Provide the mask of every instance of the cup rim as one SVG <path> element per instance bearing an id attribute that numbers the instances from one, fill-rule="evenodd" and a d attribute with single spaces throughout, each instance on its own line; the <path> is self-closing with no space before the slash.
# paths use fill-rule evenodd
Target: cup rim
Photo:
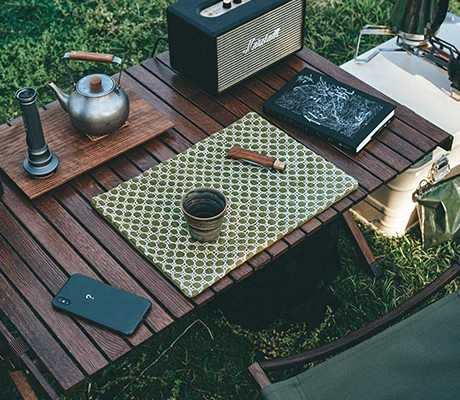
<path id="1" fill-rule="evenodd" d="M 195 219 L 198 220 L 204 221 L 218 218 L 222 216 L 226 211 L 228 207 L 228 202 L 227 198 L 223 192 L 217 189 L 212 187 L 200 186 L 201 187 L 196 187 L 189 190 L 185 193 L 183 195 L 181 198 L 180 203 L 180 207 L 183 213 L 187 216 Z M 215 192 L 223 197 L 225 201 L 225 205 L 223 209 L 220 213 L 215 215 L 211 217 L 197 217 L 192 214 L 191 214 L 184 209 L 183 203 L 185 198 L 191 193 L 195 191 L 204 190 L 202 189 L 210 190 Z"/>

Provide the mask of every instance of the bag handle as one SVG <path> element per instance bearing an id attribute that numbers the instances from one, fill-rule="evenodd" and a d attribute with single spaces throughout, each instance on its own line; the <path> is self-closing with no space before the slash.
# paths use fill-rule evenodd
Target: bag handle
<path id="1" fill-rule="evenodd" d="M 450 171 L 449 159 L 448 158 L 448 153 L 446 153 L 437 161 L 433 163 L 428 175 L 428 180 L 433 184 L 438 182 L 448 175 Z"/>
<path id="2" fill-rule="evenodd" d="M 439 182 L 443 179 L 449 174 L 451 169 L 450 166 L 448 156 L 449 153 L 446 153 L 435 162 L 432 165 L 428 175 L 427 179 L 423 179 L 419 184 L 414 194 L 415 197 L 419 196 L 434 185 Z"/>

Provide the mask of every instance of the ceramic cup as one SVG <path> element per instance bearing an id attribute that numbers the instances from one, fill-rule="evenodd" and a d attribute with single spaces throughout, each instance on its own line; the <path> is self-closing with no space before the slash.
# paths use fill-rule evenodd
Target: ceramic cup
<path id="1" fill-rule="evenodd" d="M 195 239 L 202 242 L 210 242 L 215 240 L 220 234 L 225 213 L 227 209 L 227 200 L 224 194 L 217 189 L 205 187 L 198 187 L 187 192 L 181 199 L 181 208 L 188 226 L 191 236 Z"/>

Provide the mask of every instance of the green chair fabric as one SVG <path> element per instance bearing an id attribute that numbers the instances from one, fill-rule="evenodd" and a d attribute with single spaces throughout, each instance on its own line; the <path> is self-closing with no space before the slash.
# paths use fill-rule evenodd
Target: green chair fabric
<path id="1" fill-rule="evenodd" d="M 460 399 L 460 291 L 456 291 L 379 334 L 340 354 L 292 378 L 266 386 L 261 392 L 262 398 L 266 400 L 348 400 L 370 399 L 409 400 Z"/>

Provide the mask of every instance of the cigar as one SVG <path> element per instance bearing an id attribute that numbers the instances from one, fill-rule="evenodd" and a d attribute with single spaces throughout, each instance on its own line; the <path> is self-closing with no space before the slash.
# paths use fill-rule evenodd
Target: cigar
<path id="1" fill-rule="evenodd" d="M 254 151 L 242 148 L 243 147 L 235 146 L 230 149 L 228 153 L 228 157 L 234 159 L 240 159 L 249 163 L 257 165 L 282 171 L 285 171 L 287 164 L 272 157 L 267 156 Z"/>

